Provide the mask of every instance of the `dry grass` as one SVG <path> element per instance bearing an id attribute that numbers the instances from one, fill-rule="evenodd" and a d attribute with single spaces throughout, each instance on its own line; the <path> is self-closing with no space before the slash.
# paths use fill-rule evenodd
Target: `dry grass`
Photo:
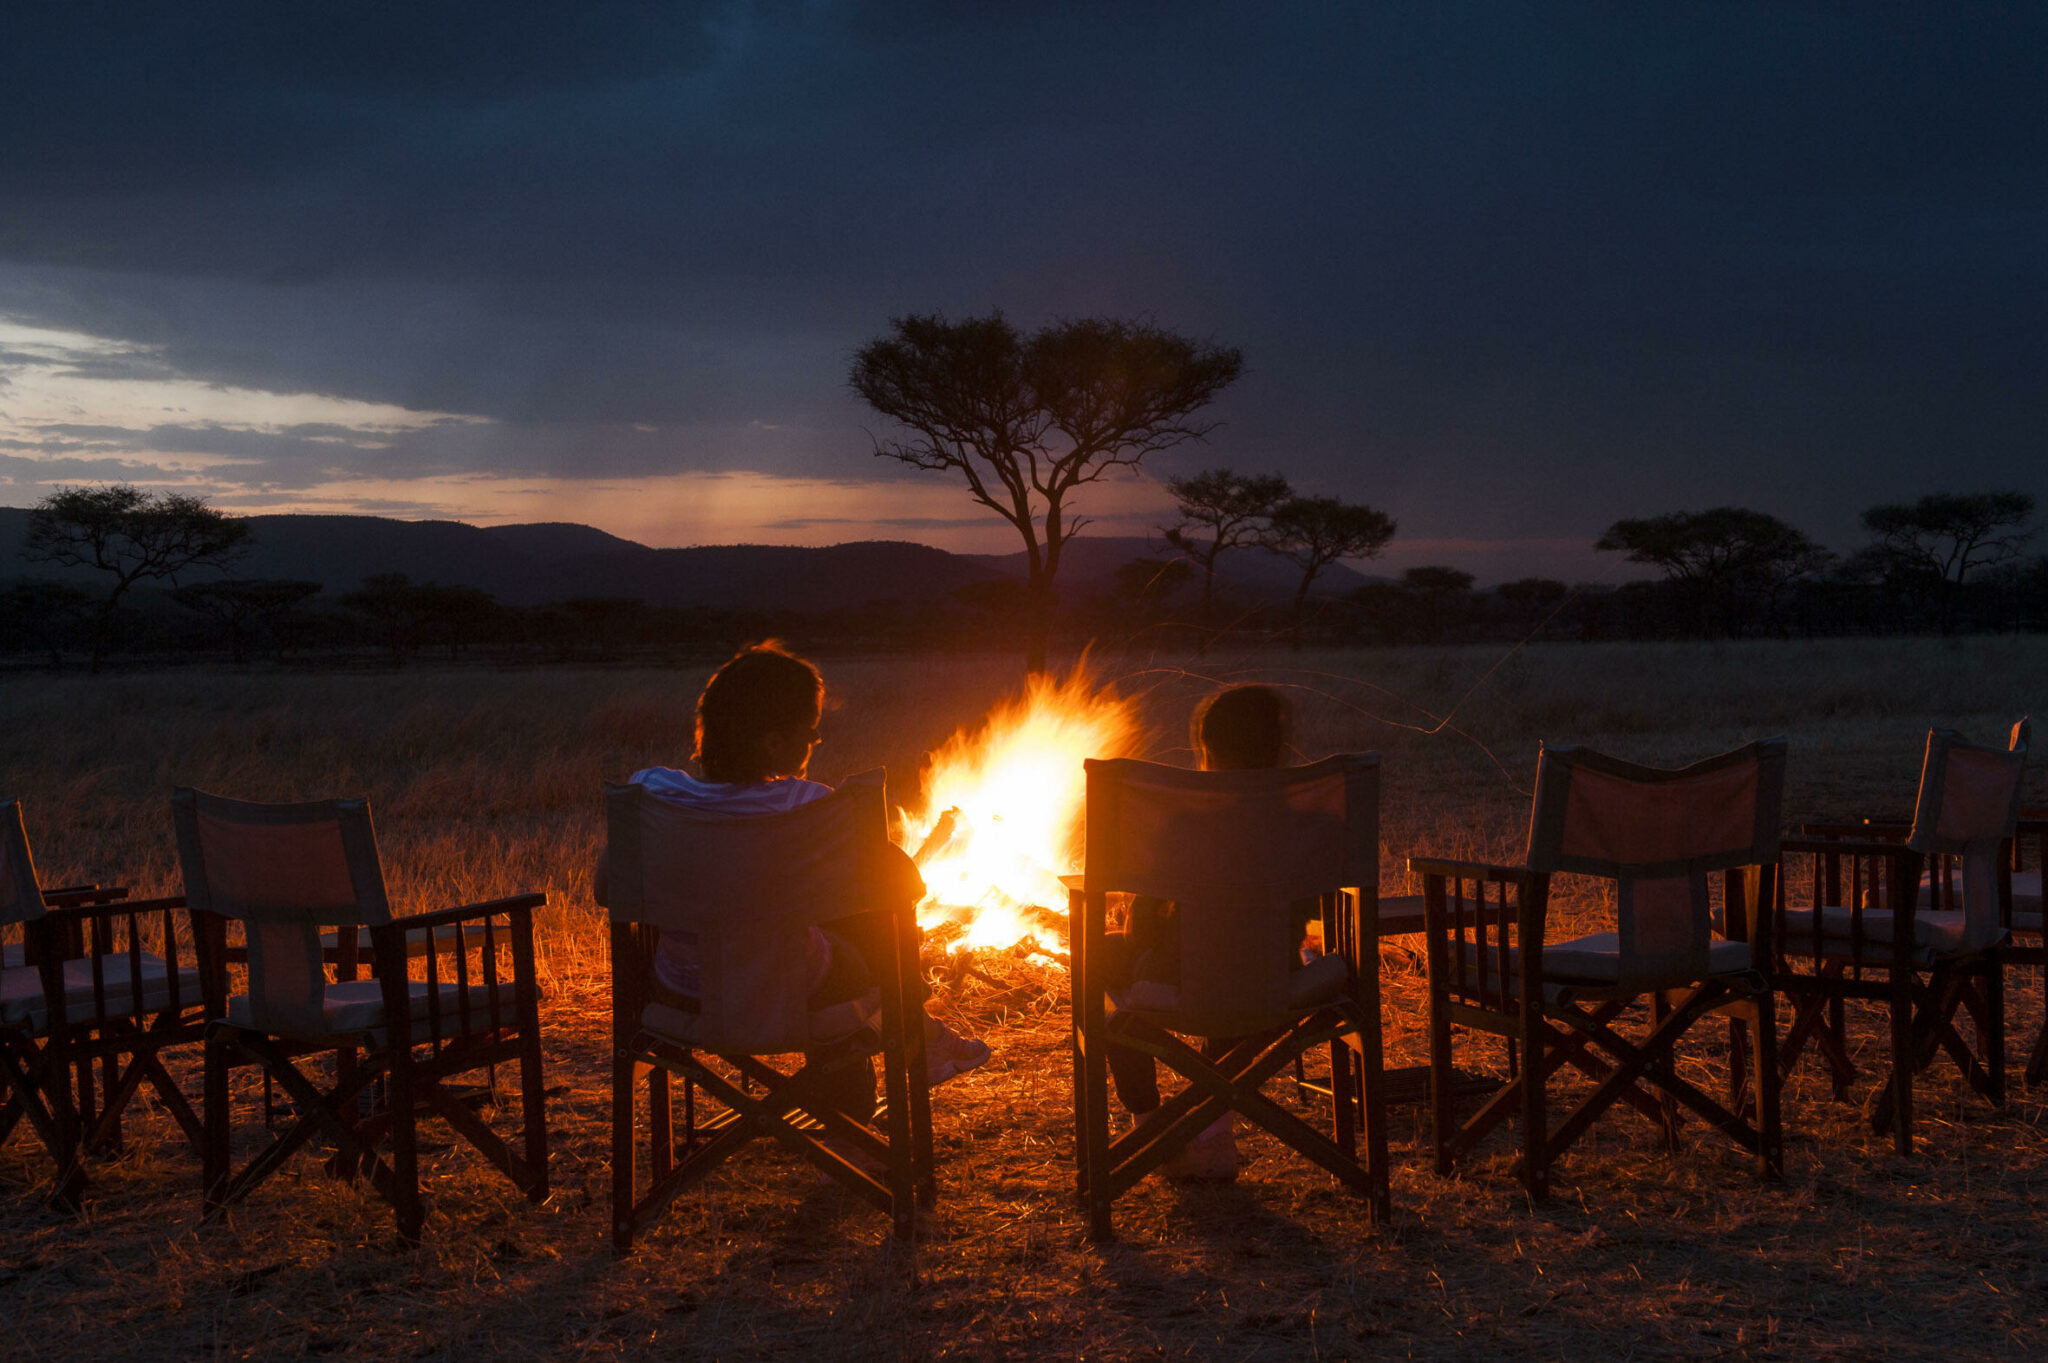
<path id="1" fill-rule="evenodd" d="M 1788 1095 L 1788 1177 L 1763 1187 L 1734 1152 L 1693 1132 L 1674 1155 L 1636 1118 L 1619 1116 L 1563 1162 L 1552 1203 L 1531 1209 L 1506 1176 L 1505 1149 L 1458 1181 L 1428 1174 L 1414 1115 L 1396 1117 L 1396 1225 L 1376 1231 L 1332 1184 L 1254 1136 L 1247 1175 L 1228 1188 L 1148 1184 L 1118 1205 L 1119 1243 L 1090 1247 L 1073 1200 L 1062 977 L 1009 959 L 941 987 L 940 1008 L 996 1045 L 997 1060 L 940 1095 L 941 1201 L 912 1257 L 888 1243 L 881 1220 L 777 1154 L 743 1162 L 678 1207 L 631 1258 L 614 1261 L 605 1236 L 608 1148 L 603 951 L 586 879 L 598 836 L 597 781 L 685 752 L 684 715 L 700 675 L 422 672 L 380 676 L 166 674 L 105 680 L 17 678 L 1 683 L 0 792 L 24 798 L 46 881 L 124 873 L 143 891 L 174 888 L 165 794 L 176 783 L 258 798 L 369 793 L 396 893 L 411 908 L 545 888 L 555 1197 L 532 1208 L 458 1150 L 426 1161 L 434 1209 L 424 1248 L 401 1247 L 378 1203 L 302 1158 L 224 1225 L 196 1224 L 196 1161 L 146 1105 L 79 1219 L 45 1212 L 32 1189 L 48 1170 L 24 1132 L 0 1149 L 0 1356 L 27 1359 L 250 1357 L 1024 1356 L 1043 1357 L 1494 1355 L 2039 1356 L 2048 1342 L 2048 1105 L 2031 1093 L 1993 1114 L 1937 1069 L 1923 1090 L 1924 1154 L 1902 1162 L 1805 1069 Z M 1378 748 L 1387 757 L 1384 832 L 1390 882 L 1410 852 L 1512 856 L 1519 848 L 1537 739 L 1581 741 L 1649 761 L 1679 761 L 1770 732 L 1792 737 L 1792 818 L 1905 812 L 1930 721 L 1989 738 L 2027 707 L 2048 714 L 2048 647 L 2038 640 L 1537 648 L 1511 658 L 1459 710 L 1456 733 L 1420 734 L 1496 657 L 1456 650 L 1203 661 L 1097 660 L 1145 699 L 1157 755 L 1174 760 L 1190 702 L 1215 679 L 1253 676 L 1302 687 L 1302 749 Z M 828 780 L 876 764 L 912 773 L 922 752 L 985 711 L 1015 680 L 1009 659 L 839 659 L 826 666 L 838 698 L 816 772 Z M 1390 1042 L 1397 1060 L 1419 1060 L 1420 980 L 1406 956 L 1388 958 Z M 2041 1026 L 2041 980 L 2023 972 L 2013 988 L 2016 1035 Z"/>

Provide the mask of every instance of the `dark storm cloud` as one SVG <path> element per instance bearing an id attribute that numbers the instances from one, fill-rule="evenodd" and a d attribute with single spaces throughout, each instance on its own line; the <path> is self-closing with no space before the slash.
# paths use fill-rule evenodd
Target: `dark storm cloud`
<path id="1" fill-rule="evenodd" d="M 1904 9 L 1822 4 L 1001 5 L 213 5 L 19 5 L 0 18 L 0 311 L 161 348 L 90 363 L 489 416 L 504 426 L 410 434 L 349 458 L 373 477 L 474 468 L 590 474 L 743 466 L 821 475 L 882 475 L 842 381 L 849 351 L 905 310 L 1138 315 L 1244 347 L 1253 372 L 1224 400 L 1214 446 L 1173 460 L 1283 469 L 1304 486 L 1385 504 L 1413 534 L 1594 533 L 1615 516 L 1735 500 L 1780 512 L 1839 542 L 1864 503 L 1939 487 L 2042 486 L 2048 374 L 2048 18 L 2032 7 L 1955 4 Z M 282 436 L 264 476 L 316 467 L 318 451 Z"/>

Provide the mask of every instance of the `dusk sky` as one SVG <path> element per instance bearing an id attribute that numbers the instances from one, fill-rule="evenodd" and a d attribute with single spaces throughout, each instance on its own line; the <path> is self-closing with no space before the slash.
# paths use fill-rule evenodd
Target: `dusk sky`
<path id="1" fill-rule="evenodd" d="M 1216 406 L 1211 440 L 1153 460 L 1148 478 L 1088 489 L 1095 534 L 1144 534 L 1170 519 L 1160 478 L 1223 464 L 1386 509 L 1402 527 L 1386 564 L 1454 563 L 1490 582 L 1532 571 L 1573 578 L 1635 575 L 1589 544 L 1615 518 L 1735 502 L 1779 514 L 1840 551 L 1857 547 L 1862 508 L 1934 490 L 2048 489 L 2048 6 L 1948 3 L 888 4 L 97 4 L 84 0 L 0 9 L 0 504 L 28 506 L 56 485 L 118 480 L 199 491 L 232 511 L 358 511 L 491 522 L 576 519 L 653 545 L 906 539 L 988 553 L 1019 547 L 950 480 L 872 458 L 869 432 L 888 432 L 846 388 L 851 353 L 902 313 L 1134 317 L 1243 349 L 1249 372 Z"/>

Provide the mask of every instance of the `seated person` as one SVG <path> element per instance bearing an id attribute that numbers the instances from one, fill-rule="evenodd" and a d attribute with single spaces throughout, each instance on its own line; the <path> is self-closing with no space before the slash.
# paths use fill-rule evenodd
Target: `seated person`
<path id="1" fill-rule="evenodd" d="M 817 668 L 770 641 L 744 649 L 712 675 L 696 705 L 696 757 L 703 779 L 674 768 L 652 766 L 629 778 L 664 800 L 740 816 L 785 812 L 832 793 L 832 787 L 805 779 L 809 758 L 818 741 L 825 689 Z M 874 987 L 868 963 L 887 955 L 886 922 L 876 915 L 861 914 L 811 928 L 805 963 L 813 1011 L 856 999 Z M 697 1008 L 700 968 L 694 939 L 664 936 L 655 953 L 652 987 L 657 1001 L 691 1012 Z M 991 1053 L 982 1041 L 960 1037 L 938 1019 L 925 1017 L 926 1070 L 931 1083 L 941 1083 L 984 1063 Z M 835 1107 L 866 1121 L 875 1109 L 874 1074 L 870 1065 L 863 1085 L 855 1066 L 846 1091 L 831 1099 Z M 899 851 L 891 860 L 902 878 L 891 890 L 917 901 L 926 890 L 911 860 Z M 921 977 L 908 983 L 909 1001 L 922 1008 L 928 993 Z M 811 1053 L 812 1060 L 843 1053 L 842 1049 Z"/>
<path id="2" fill-rule="evenodd" d="M 1193 723 L 1195 745 L 1205 771 L 1270 769 L 1283 765 L 1291 710 L 1282 694 L 1262 685 L 1230 687 L 1209 697 L 1196 711 Z M 1173 903 L 1141 896 L 1133 901 L 1125 930 L 1106 934 L 1104 979 L 1112 993 L 1120 993 L 1138 980 L 1179 984 L 1179 921 Z M 1243 1163 L 1235 1143 L 1233 1114 L 1227 1112 L 1162 1166 L 1171 1178 L 1233 1179 Z M 1112 1046 L 1105 1057 L 1119 1098 L 1135 1122 L 1143 1120 L 1161 1104 L 1154 1059 L 1143 1052 Z M 1208 1038 L 1201 1047 L 1205 1057 L 1218 1060 L 1239 1038 Z M 1298 908 L 1292 930 L 1298 940 L 1316 909 L 1312 900 Z"/>

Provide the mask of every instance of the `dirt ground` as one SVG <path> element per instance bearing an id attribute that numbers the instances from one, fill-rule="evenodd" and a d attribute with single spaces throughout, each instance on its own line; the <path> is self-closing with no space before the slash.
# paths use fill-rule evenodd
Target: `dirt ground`
<path id="1" fill-rule="evenodd" d="M 22 796 L 46 881 L 85 879 L 116 865 L 141 894 L 177 888 L 163 801 L 177 783 L 258 799 L 370 794 L 395 898 L 407 910 L 545 889 L 543 963 L 554 1195 L 533 1207 L 462 1147 L 438 1148 L 423 1161 L 431 1209 L 423 1246 L 405 1247 L 380 1202 L 302 1155 L 222 1223 L 198 1223 L 197 1161 L 166 1116 L 140 1105 L 122 1158 L 99 1162 L 82 1216 L 46 1210 L 47 1161 L 24 1129 L 0 1146 L 0 1359 L 476 1358 L 1843 1357 L 2041 1357 L 2048 1349 L 2048 1090 L 2019 1091 L 1993 1112 L 1940 1061 L 1919 1088 L 1920 1152 L 1899 1160 L 1854 1106 L 1835 1103 L 1811 1056 L 1788 1087 L 1786 1177 L 1762 1184 L 1736 1149 L 1692 1122 L 1675 1152 L 1637 1115 L 1617 1111 L 1559 1164 L 1545 1205 L 1520 1196 L 1503 1135 L 1454 1180 L 1431 1173 L 1419 1111 L 1394 1117 L 1394 1224 L 1378 1229 L 1328 1177 L 1255 1134 L 1235 1184 L 1187 1187 L 1152 1178 L 1117 1205 L 1115 1243 L 1091 1245 L 1074 1194 L 1064 972 L 1000 956 L 939 990 L 939 1011 L 995 1048 L 992 1063 L 938 1091 L 939 1201 L 907 1254 L 868 1207 L 818 1184 L 807 1165 L 761 1147 L 677 1205 L 626 1259 L 609 1250 L 608 988 L 601 922 L 588 904 L 600 781 L 686 754 L 689 675 L 427 671 L 368 677 L 184 674 L 0 679 L 0 796 Z M 2027 709 L 2047 714 L 2048 640 L 1549 646 L 1508 657 L 1450 649 L 1210 660 L 1097 659 L 1102 674 L 1145 700 L 1149 756 L 1183 761 L 1188 705 L 1221 680 L 1269 680 L 1298 697 L 1302 753 L 1383 752 L 1383 876 L 1397 894 L 1408 855 L 1518 856 L 1538 740 L 1578 741 L 1643 761 L 1675 764 L 1775 732 L 1792 739 L 1788 819 L 1905 813 L 1930 723 L 1991 738 Z M 880 763 L 897 775 L 1015 686 L 1014 660 L 830 659 L 825 780 Z M 1388 953 L 1386 1015 L 1393 1063 L 1420 1062 L 1421 979 L 1412 956 Z M 2010 982 L 2013 1059 L 2042 1026 L 2042 975 L 2023 969 Z M 1883 1064 L 1877 1018 L 1851 1015 L 1865 1098 Z M 1723 1059 L 1711 1032 L 1689 1062 L 1708 1083 Z M 2035 764 L 2028 799 L 2048 799 L 2048 763 Z"/>

